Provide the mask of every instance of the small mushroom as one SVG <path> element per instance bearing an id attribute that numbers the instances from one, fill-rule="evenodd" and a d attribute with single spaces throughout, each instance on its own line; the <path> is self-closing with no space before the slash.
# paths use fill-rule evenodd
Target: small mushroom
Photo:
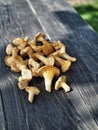
<path id="1" fill-rule="evenodd" d="M 37 70 L 38 72 L 39 67 L 40 69 L 41 64 L 36 61 L 32 58 L 31 57 L 28 61 L 28 66 L 31 71 L 32 71 L 32 75 L 33 77 L 36 76 L 36 77 L 39 76 Z"/>
<path id="2" fill-rule="evenodd" d="M 33 40 L 28 43 L 32 46 L 34 46 L 32 45 L 36 46 L 36 43 L 39 41 L 43 41 L 41 40 L 45 39 L 46 35 L 39 32 L 39 33 L 36 34 Z"/>
<path id="3" fill-rule="evenodd" d="M 54 41 L 52 42 L 52 46 L 53 46 L 55 50 L 57 50 L 61 49 L 62 45 L 63 47 L 64 45 L 61 41 L 57 40 L 59 41 Z"/>
<path id="4" fill-rule="evenodd" d="M 63 58 L 55 57 L 55 59 L 58 65 L 59 64 L 61 67 L 62 72 L 66 72 L 68 69 L 69 71 L 69 69 L 71 65 L 71 61 L 62 59 Z"/>
<path id="5" fill-rule="evenodd" d="M 41 37 L 45 38 L 45 35 L 40 33 L 38 33 L 34 38 L 33 40 L 29 42 L 29 44 L 35 52 L 41 52 L 42 48 L 42 46 L 37 46 L 37 42 L 40 40 L 40 36 Z"/>
<path id="6" fill-rule="evenodd" d="M 25 39 L 19 37 L 15 39 L 12 41 L 13 46 L 14 45 L 20 50 L 24 48 L 25 48 L 28 43 L 28 37 L 23 38 Z"/>
<path id="7" fill-rule="evenodd" d="M 56 82 L 55 85 L 55 90 L 59 90 L 57 89 L 62 88 L 66 91 L 64 92 L 69 92 L 70 90 L 70 86 L 66 84 L 66 76 L 60 76 Z"/>
<path id="8" fill-rule="evenodd" d="M 37 39 L 36 41 L 41 42 L 42 42 L 43 46 L 42 44 L 42 52 L 45 53 L 43 54 L 47 56 L 53 52 L 54 50 L 53 46 L 44 38 L 46 37 L 45 34 L 39 33 L 38 32 Z"/>
<path id="9" fill-rule="evenodd" d="M 43 43 L 42 47 L 42 51 L 44 54 L 44 55 L 48 56 L 50 54 L 54 51 L 54 49 L 52 45 L 53 44 L 50 44 L 47 40 L 43 39 L 42 43 Z"/>
<path id="10" fill-rule="evenodd" d="M 37 71 L 40 67 L 40 63 L 39 63 L 32 58 L 31 57 L 28 61 L 28 65 L 31 70 Z"/>
<path id="11" fill-rule="evenodd" d="M 39 53 L 36 53 L 33 55 L 46 65 L 54 65 L 54 61 L 55 61 L 53 57 L 47 57 L 47 58 Z"/>
<path id="12" fill-rule="evenodd" d="M 34 95 L 38 95 L 40 92 L 40 91 L 37 87 L 31 86 L 27 86 L 25 89 L 26 93 L 27 91 L 29 95 L 28 96 L 28 101 L 32 103 L 34 99 Z"/>
<path id="13" fill-rule="evenodd" d="M 61 56 L 63 58 L 71 61 L 74 62 L 76 61 L 76 58 L 71 56 L 66 53 L 62 53 L 64 54 L 60 54 L 60 58 Z"/>
<path id="14" fill-rule="evenodd" d="M 12 54 L 13 46 L 12 44 L 8 44 L 6 48 L 6 53 L 7 55 L 11 55 Z"/>
<path id="15" fill-rule="evenodd" d="M 41 52 L 42 48 L 41 46 L 37 46 L 30 44 L 30 45 L 35 52 Z"/>
<path id="16" fill-rule="evenodd" d="M 54 77 L 55 76 L 59 76 L 60 72 L 60 71 L 57 67 L 53 66 L 45 66 L 41 67 L 38 71 L 39 75 L 44 77 L 45 85 L 45 87 L 46 91 L 51 92 L 51 87 L 52 81 Z"/>
<path id="17" fill-rule="evenodd" d="M 19 89 L 24 89 L 28 86 L 29 80 L 24 78 L 21 76 L 20 76 L 18 80 L 19 80 L 19 81 L 18 85 Z"/>
<path id="18" fill-rule="evenodd" d="M 32 78 L 32 73 L 30 69 L 24 68 L 21 70 L 21 74 L 23 78 L 23 79 L 27 79 L 29 82 Z"/>
<path id="19" fill-rule="evenodd" d="M 53 56 L 53 57 L 61 55 L 65 53 L 65 46 L 62 46 L 60 49 L 50 54 L 49 56 Z"/>
<path id="20" fill-rule="evenodd" d="M 20 55 L 22 56 L 27 55 L 30 57 L 28 58 L 32 57 L 33 51 L 33 49 L 29 46 L 26 47 L 20 51 Z"/>
<path id="21" fill-rule="evenodd" d="M 23 60 L 21 56 L 18 55 L 18 51 L 19 51 L 15 46 L 12 51 L 12 55 L 10 56 L 6 56 L 5 59 L 5 64 L 10 67 L 11 67 L 11 70 L 15 72 L 20 72 L 22 67 L 26 66 L 25 67 L 27 66 L 27 60 Z"/>

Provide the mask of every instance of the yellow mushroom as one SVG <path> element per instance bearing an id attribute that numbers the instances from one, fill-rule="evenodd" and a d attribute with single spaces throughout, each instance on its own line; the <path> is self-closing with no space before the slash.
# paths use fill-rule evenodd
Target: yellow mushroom
<path id="1" fill-rule="evenodd" d="M 63 58 L 71 61 L 74 62 L 76 61 L 76 58 L 71 56 L 66 53 L 58 55 Z"/>
<path id="2" fill-rule="evenodd" d="M 43 37 L 44 39 L 45 37 L 45 35 L 40 33 L 36 34 L 36 35 L 33 40 L 29 42 L 29 44 L 35 52 L 41 52 L 42 48 L 42 46 L 37 46 L 37 42 L 41 40 L 39 39 Z"/>
<path id="3" fill-rule="evenodd" d="M 39 32 L 39 33 L 36 34 L 33 40 L 28 43 L 32 46 L 34 46 L 32 45 L 36 46 L 36 44 L 38 41 L 42 41 L 42 39 L 45 39 L 46 35 Z"/>
<path id="4" fill-rule="evenodd" d="M 38 95 L 40 92 L 40 91 L 37 87 L 33 86 L 27 86 L 25 89 L 26 93 L 27 91 L 29 95 L 28 96 L 28 101 L 32 103 L 34 99 L 34 95 Z"/>
<path id="5" fill-rule="evenodd" d="M 41 67 L 38 71 L 39 75 L 44 77 L 45 85 L 45 87 L 46 91 L 51 92 L 51 87 L 52 81 L 54 77 L 55 76 L 59 76 L 60 72 L 60 71 L 57 67 L 53 66 L 45 66 Z"/>
<path id="6" fill-rule="evenodd" d="M 37 42 L 42 42 L 43 45 L 41 47 L 43 53 L 45 53 L 43 54 L 47 56 L 53 52 L 54 50 L 53 46 L 44 38 L 46 37 L 45 34 L 39 33 L 38 32 L 36 39 Z"/>
<path id="7" fill-rule="evenodd" d="M 40 67 L 40 63 L 39 63 L 32 58 L 31 57 L 28 61 L 28 65 L 31 70 L 33 70 L 37 71 Z"/>
<path id="8" fill-rule="evenodd" d="M 55 59 L 58 65 L 59 64 L 61 67 L 62 72 L 64 72 L 68 71 L 71 65 L 71 61 L 62 59 L 63 58 L 55 57 Z"/>
<path id="9" fill-rule="evenodd" d="M 25 39 L 19 37 L 15 39 L 12 41 L 13 46 L 14 45 L 20 50 L 24 48 L 25 48 L 28 43 L 28 37 L 23 38 Z"/>
<path id="10" fill-rule="evenodd" d="M 55 61 L 53 57 L 46 57 L 42 55 L 39 53 L 34 53 L 34 56 L 37 58 L 46 65 L 54 65 L 54 61 Z"/>
<path id="11" fill-rule="evenodd" d="M 28 55 L 30 59 L 31 56 L 32 58 L 33 53 L 33 49 L 29 46 L 26 47 L 20 51 L 20 55 L 23 56 Z"/>
<path id="12" fill-rule="evenodd" d="M 23 78 L 23 79 L 27 79 L 29 82 L 32 78 L 32 73 L 30 69 L 24 68 L 21 70 L 21 74 Z"/>
<path id="13" fill-rule="evenodd" d="M 19 51 L 15 46 L 12 51 L 12 55 L 10 56 L 6 56 L 5 59 L 5 64 L 10 67 L 11 67 L 11 70 L 15 72 L 20 72 L 21 71 L 21 67 L 22 69 L 25 65 L 26 68 L 27 64 L 27 60 L 23 60 L 21 56 L 18 55 L 18 51 Z"/>
<path id="14" fill-rule="evenodd" d="M 54 41 L 52 42 L 52 46 L 53 46 L 55 50 L 57 50 L 61 49 L 62 45 L 63 47 L 64 45 L 61 41 L 57 40 L 59 41 Z"/>
<path id="15" fill-rule="evenodd" d="M 62 88 L 66 91 L 64 92 L 69 92 L 71 90 L 69 85 L 66 84 L 66 76 L 60 76 L 56 82 L 55 85 L 55 90 L 57 90 L 61 88 Z"/>
<path id="16" fill-rule="evenodd" d="M 24 79 L 21 75 L 18 80 L 19 81 L 18 85 L 19 89 L 24 89 L 28 86 L 29 80 L 25 78 Z"/>
<path id="17" fill-rule="evenodd" d="M 13 48 L 14 48 L 12 44 L 8 44 L 6 48 L 6 53 L 7 55 L 11 55 L 12 53 Z"/>
<path id="18" fill-rule="evenodd" d="M 60 49 L 50 54 L 49 56 L 56 57 L 54 56 L 59 56 L 65 53 L 65 46 L 62 46 Z"/>
<path id="19" fill-rule="evenodd" d="M 41 42 L 43 43 L 42 48 L 42 52 L 45 53 L 43 54 L 47 56 L 53 52 L 54 50 L 53 46 L 46 40 L 45 39 Z"/>

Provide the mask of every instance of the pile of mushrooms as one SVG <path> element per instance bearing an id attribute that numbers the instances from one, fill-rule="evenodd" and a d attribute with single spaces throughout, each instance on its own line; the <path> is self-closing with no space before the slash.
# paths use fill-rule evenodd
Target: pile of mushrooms
<path id="1" fill-rule="evenodd" d="M 71 65 L 71 63 L 76 61 L 76 58 L 72 57 L 66 53 L 66 46 L 60 41 L 55 41 L 49 42 L 46 38 L 45 34 L 39 33 L 36 35 L 35 35 L 34 39 L 30 41 L 28 37 L 23 38 L 19 38 L 19 37 L 13 40 L 12 43 L 8 44 L 6 48 L 6 52 L 7 56 L 5 58 L 5 64 L 9 67 L 10 67 L 12 71 L 21 73 L 21 75 L 18 80 L 18 85 L 19 89 L 24 90 L 28 93 L 28 100 L 31 102 L 33 102 L 34 98 L 34 96 L 39 94 L 40 92 L 39 88 L 38 88 L 35 86 L 30 86 L 29 83 L 33 78 L 34 77 L 39 77 L 39 76 L 44 78 L 45 86 L 46 91 L 51 92 L 51 88 L 53 79 L 55 76 L 58 76 L 58 80 L 55 83 L 55 87 L 54 85 L 55 90 L 59 90 L 57 89 L 62 88 L 66 91 L 64 92 L 69 92 L 70 90 L 70 86 L 66 84 L 66 76 L 62 75 L 61 76 L 61 72 L 66 73 L 64 72 L 68 71 Z"/>

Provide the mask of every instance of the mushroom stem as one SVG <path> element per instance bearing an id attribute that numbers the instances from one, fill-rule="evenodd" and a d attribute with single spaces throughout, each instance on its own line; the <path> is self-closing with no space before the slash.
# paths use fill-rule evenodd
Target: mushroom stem
<path id="1" fill-rule="evenodd" d="M 49 57 L 47 58 L 38 53 L 35 53 L 34 56 L 44 63 L 46 65 L 54 65 L 54 58 L 53 57 Z"/>
<path id="2" fill-rule="evenodd" d="M 51 92 L 51 87 L 54 75 L 56 74 L 51 71 L 49 69 L 47 72 L 46 70 L 43 74 L 44 79 L 45 83 L 45 87 L 46 91 Z"/>
<path id="3" fill-rule="evenodd" d="M 34 95 L 38 95 L 40 92 L 40 91 L 37 87 L 31 86 L 27 86 L 25 89 L 26 93 L 27 91 L 29 95 L 28 96 L 28 101 L 32 103 L 34 99 Z"/>
<path id="4" fill-rule="evenodd" d="M 61 87 L 66 91 L 64 92 L 69 92 L 70 90 L 70 86 L 65 83 L 66 82 L 61 82 Z"/>
<path id="5" fill-rule="evenodd" d="M 64 92 L 69 92 L 70 90 L 70 85 L 69 87 L 66 83 L 66 76 L 60 76 L 56 82 L 55 85 L 55 90 L 59 90 L 57 89 L 62 88 L 66 91 Z"/>
<path id="6" fill-rule="evenodd" d="M 62 59 L 63 58 L 55 57 L 55 61 L 56 60 L 58 64 L 60 64 L 62 72 L 66 72 L 69 68 L 71 65 L 71 61 Z"/>
<path id="7" fill-rule="evenodd" d="M 63 58 L 71 61 L 74 62 L 76 61 L 76 58 L 71 56 L 66 53 L 59 55 Z"/>

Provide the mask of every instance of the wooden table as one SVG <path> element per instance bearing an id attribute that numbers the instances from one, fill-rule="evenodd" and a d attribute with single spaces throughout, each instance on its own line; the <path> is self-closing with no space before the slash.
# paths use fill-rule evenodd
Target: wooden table
<path id="1" fill-rule="evenodd" d="M 65 0 L 4 0 L 0 0 L 0 130 L 98 130 L 98 35 L 79 15 Z M 28 102 L 26 92 L 18 89 L 17 85 L 18 81 L 17 80 L 18 74 L 11 72 L 9 68 L 4 64 L 5 50 L 7 44 L 11 42 L 11 40 L 17 37 L 22 37 L 29 36 L 31 40 L 38 32 L 46 33 L 48 40 L 60 40 L 67 45 L 67 53 L 77 58 L 77 62 L 73 63 L 69 71 L 65 74 L 67 77 L 67 82 L 71 87 L 73 89 L 70 93 L 66 94 L 64 90 L 56 91 L 53 88 L 52 93 L 46 92 L 44 88 L 44 79 L 36 79 L 32 82 L 40 88 L 41 92 L 39 96 L 37 96 L 32 104 Z"/>

